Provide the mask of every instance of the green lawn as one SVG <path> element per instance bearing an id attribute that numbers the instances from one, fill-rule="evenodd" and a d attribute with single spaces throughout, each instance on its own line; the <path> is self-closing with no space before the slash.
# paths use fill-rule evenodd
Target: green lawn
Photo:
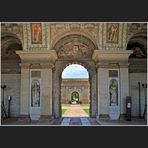
<path id="1" fill-rule="evenodd" d="M 87 108 L 82 109 L 89 115 L 89 109 Z"/>
<path id="2" fill-rule="evenodd" d="M 68 110 L 63 108 L 62 108 L 62 115 L 64 115 L 64 113 Z"/>

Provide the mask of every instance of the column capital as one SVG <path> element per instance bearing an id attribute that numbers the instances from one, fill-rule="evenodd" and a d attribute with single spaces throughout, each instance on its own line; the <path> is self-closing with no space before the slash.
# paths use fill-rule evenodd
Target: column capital
<path id="1" fill-rule="evenodd" d="M 19 64 L 21 68 L 22 69 L 29 69 L 30 67 L 30 63 L 21 63 Z"/>
<path id="2" fill-rule="evenodd" d="M 27 63 L 27 62 L 34 63 L 39 63 L 37 62 L 43 63 L 41 62 L 45 63 L 44 62 L 48 63 L 50 61 L 51 63 L 55 63 L 57 59 L 57 56 L 56 51 L 52 50 L 48 50 L 50 51 L 16 51 L 16 55 L 17 53 L 20 57 L 22 62 Z"/>
<path id="3" fill-rule="evenodd" d="M 44 69 L 50 69 L 54 68 L 54 64 L 50 63 L 40 63 L 40 64 L 43 70 Z"/>
<path id="4" fill-rule="evenodd" d="M 96 62 L 94 63 L 99 63 L 97 62 L 102 63 L 127 63 L 130 55 L 132 52 L 133 51 L 125 50 L 118 50 L 120 51 L 116 50 L 95 50 L 93 54 L 92 59 Z"/>
<path id="5" fill-rule="evenodd" d="M 96 68 L 119 68 L 120 66 L 120 64 L 118 63 L 99 63 L 99 61 L 96 65 Z"/>

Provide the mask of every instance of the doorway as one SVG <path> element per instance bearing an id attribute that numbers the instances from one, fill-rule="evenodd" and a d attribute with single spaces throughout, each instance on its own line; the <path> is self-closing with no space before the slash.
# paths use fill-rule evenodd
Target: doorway
<path id="1" fill-rule="evenodd" d="M 79 104 L 79 93 L 75 91 L 71 94 L 71 104 Z"/>

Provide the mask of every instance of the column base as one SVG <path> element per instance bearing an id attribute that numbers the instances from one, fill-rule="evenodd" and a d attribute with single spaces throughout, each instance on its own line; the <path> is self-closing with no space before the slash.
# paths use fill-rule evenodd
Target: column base
<path id="1" fill-rule="evenodd" d="M 30 122 L 31 120 L 30 116 L 28 115 L 20 115 L 18 119 L 19 122 Z"/>
<path id="2" fill-rule="evenodd" d="M 97 115 L 96 118 L 97 120 L 104 119 L 110 119 L 109 115 L 107 114 L 99 114 L 101 115 Z"/>
<path id="3" fill-rule="evenodd" d="M 54 119 L 55 118 L 51 115 L 41 115 L 39 121 L 50 121 Z"/>

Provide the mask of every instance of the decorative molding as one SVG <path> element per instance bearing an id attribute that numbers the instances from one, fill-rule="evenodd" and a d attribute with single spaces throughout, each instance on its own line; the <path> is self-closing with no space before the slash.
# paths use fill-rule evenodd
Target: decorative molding
<path id="1" fill-rule="evenodd" d="M 32 64 L 30 65 L 30 69 L 41 69 L 41 67 L 42 69 L 41 64 L 37 63 Z"/>
<path id="2" fill-rule="evenodd" d="M 101 63 L 98 62 L 96 65 L 96 68 L 100 68 L 113 69 L 117 69 L 122 67 L 122 68 L 124 67 L 128 67 L 129 64 L 123 64 L 125 65 L 118 63 L 103 63 L 105 62 Z"/>
<path id="3" fill-rule="evenodd" d="M 119 68 L 119 63 L 109 63 L 109 68 Z"/>
<path id="4" fill-rule="evenodd" d="M 42 69 L 50 69 L 54 68 L 54 64 L 50 63 L 41 63 L 41 64 Z"/>

